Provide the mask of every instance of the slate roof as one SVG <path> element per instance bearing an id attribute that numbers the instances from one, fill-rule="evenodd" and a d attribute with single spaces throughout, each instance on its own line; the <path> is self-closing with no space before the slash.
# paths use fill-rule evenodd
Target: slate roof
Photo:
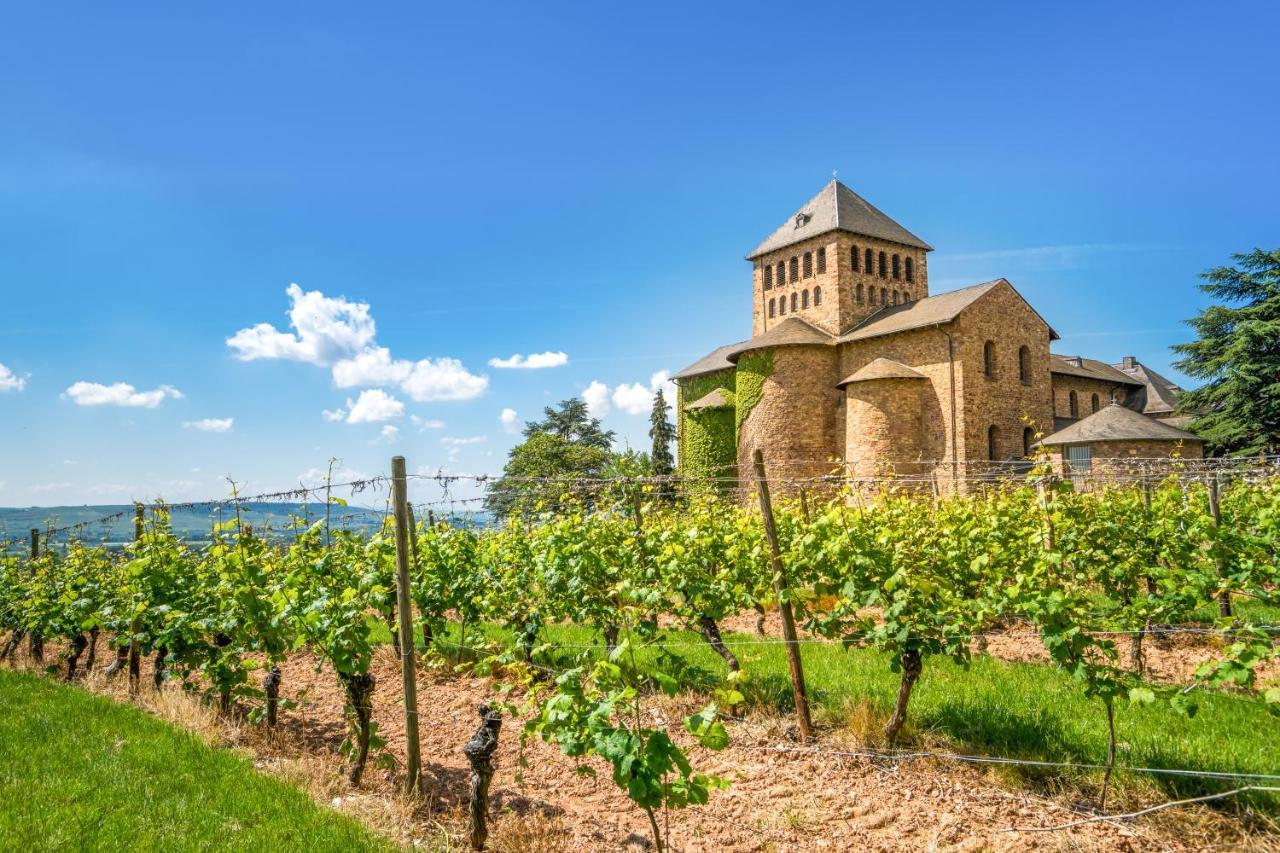
<path id="1" fill-rule="evenodd" d="M 689 378 L 722 370 L 728 370 L 733 369 L 734 365 L 726 359 L 726 355 L 749 341 L 743 341 L 717 348 L 692 364 L 671 376 L 673 380 Z"/>
<path id="2" fill-rule="evenodd" d="M 759 256 L 834 230 L 839 230 L 881 239 L 929 251 L 933 248 L 842 183 L 833 179 L 747 256 L 750 261 Z"/>
<path id="3" fill-rule="evenodd" d="M 1203 442 L 1198 436 L 1137 412 L 1118 403 L 1113 403 L 1044 439 L 1039 444 L 1048 446 L 1091 443 L 1106 441 L 1136 441 L 1141 440 L 1186 441 Z"/>
<path id="4" fill-rule="evenodd" d="M 1118 372 L 1122 372 L 1142 387 L 1131 393 L 1126 404 L 1135 409 L 1147 414 L 1166 414 L 1179 410 L 1177 401 L 1182 389 L 1171 381 L 1135 360 L 1133 367 L 1126 369 L 1123 364 L 1115 366 Z"/>
<path id="5" fill-rule="evenodd" d="M 730 407 L 733 405 L 724 394 L 725 389 L 717 388 L 712 391 L 698 400 L 688 404 L 683 408 L 687 411 L 693 411 L 705 409 L 710 409 Z"/>
<path id="6" fill-rule="evenodd" d="M 835 337 L 799 317 L 789 317 L 764 333 L 736 346 L 725 357 L 729 362 L 735 364 L 741 355 L 751 351 L 786 346 L 809 345 L 834 345 Z"/>
<path id="7" fill-rule="evenodd" d="M 878 357 L 854 373 L 837 383 L 836 387 L 842 387 L 852 383 L 884 379 L 927 379 L 924 375 L 910 367 L 897 361 L 883 357 Z"/>
<path id="8" fill-rule="evenodd" d="M 1012 287 L 1006 279 L 1002 278 L 980 284 L 947 292 L 906 303 L 884 307 L 838 338 L 839 343 L 862 340 L 910 330 L 949 323 L 984 295 L 1001 284 Z M 1058 339 L 1057 333 L 1050 327 L 1050 340 Z"/>
<path id="9" fill-rule="evenodd" d="M 1079 356 L 1067 356 L 1051 353 L 1050 369 L 1052 373 L 1076 376 L 1131 386 L 1143 384 L 1124 372 L 1104 362 Z"/>

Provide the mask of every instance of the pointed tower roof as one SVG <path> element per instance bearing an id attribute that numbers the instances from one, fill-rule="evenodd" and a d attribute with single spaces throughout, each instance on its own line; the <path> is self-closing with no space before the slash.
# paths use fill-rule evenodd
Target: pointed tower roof
<path id="1" fill-rule="evenodd" d="M 747 256 L 748 260 L 836 229 L 931 251 L 932 247 L 906 229 L 839 181 L 833 179 Z"/>
<path id="2" fill-rule="evenodd" d="M 836 384 L 837 389 L 850 384 L 869 381 L 889 379 L 928 379 L 925 375 L 914 369 L 898 361 L 883 357 L 879 357 Z"/>

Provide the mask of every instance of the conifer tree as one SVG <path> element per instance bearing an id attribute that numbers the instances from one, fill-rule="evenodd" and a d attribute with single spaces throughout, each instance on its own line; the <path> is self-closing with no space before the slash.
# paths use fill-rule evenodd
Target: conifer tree
<path id="1" fill-rule="evenodd" d="M 657 477 L 670 478 L 674 474 L 675 460 L 670 447 L 676 436 L 675 426 L 667 419 L 668 409 L 663 390 L 659 388 L 655 394 L 651 416 L 651 425 L 649 433 L 652 440 L 651 459 L 653 475 Z M 659 492 L 662 497 L 669 500 L 674 498 L 675 490 L 669 478 L 662 485 Z"/>

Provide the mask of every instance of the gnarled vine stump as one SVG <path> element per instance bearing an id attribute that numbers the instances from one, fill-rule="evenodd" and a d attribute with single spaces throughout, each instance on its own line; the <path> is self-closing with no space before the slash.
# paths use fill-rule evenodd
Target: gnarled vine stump
<path id="1" fill-rule="evenodd" d="M 471 740 L 462 749 L 471 766 L 468 835 L 471 847 L 476 850 L 483 850 L 487 837 L 488 792 L 491 779 L 495 769 L 492 757 L 498 745 L 498 736 L 501 725 L 501 714 L 486 704 L 478 708 L 482 723 Z"/>

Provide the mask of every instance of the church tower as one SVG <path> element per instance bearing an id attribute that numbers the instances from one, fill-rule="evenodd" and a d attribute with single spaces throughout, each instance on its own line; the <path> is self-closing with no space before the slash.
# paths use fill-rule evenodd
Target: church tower
<path id="1" fill-rule="evenodd" d="M 933 248 L 844 185 L 833 179 L 746 257 L 753 263 L 753 337 L 762 334 L 789 317 L 800 317 L 832 335 L 840 335 L 880 309 L 928 297 L 927 254 Z"/>

